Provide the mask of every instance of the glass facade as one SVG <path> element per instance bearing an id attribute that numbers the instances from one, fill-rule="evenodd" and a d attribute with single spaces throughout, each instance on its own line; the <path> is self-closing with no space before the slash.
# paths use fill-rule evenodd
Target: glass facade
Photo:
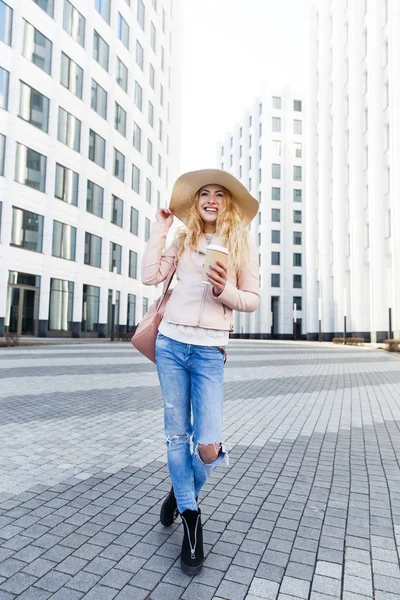
<path id="1" fill-rule="evenodd" d="M 51 74 L 52 48 L 52 42 L 39 31 L 26 21 L 24 23 L 24 29 L 23 48 L 22 53 L 24 57 L 48 74 Z"/>
<path id="2" fill-rule="evenodd" d="M 100 237 L 90 233 L 86 232 L 85 235 L 85 243 L 84 264 L 85 264 L 99 268 L 101 267 L 101 262 L 102 240 Z"/>
<path id="3" fill-rule="evenodd" d="M 108 73 L 109 65 L 109 46 L 101 36 L 94 30 L 93 39 L 93 57 Z"/>
<path id="4" fill-rule="evenodd" d="M 129 277 L 134 278 L 132 279 L 137 279 L 137 270 L 138 256 L 136 252 L 131 250 L 130 249 L 129 256 Z"/>
<path id="5" fill-rule="evenodd" d="M 126 92 L 128 91 L 128 70 L 124 63 L 117 57 L 117 67 L 116 80 L 119 86 Z"/>
<path id="6" fill-rule="evenodd" d="M 28 186 L 42 192 L 45 192 L 46 184 L 46 165 L 47 161 L 46 157 L 35 151 L 21 144 L 17 143 L 16 151 L 15 170 L 15 181 Z"/>
<path id="7" fill-rule="evenodd" d="M 9 73 L 5 68 L 0 67 L 0 108 L 5 109 L 3 110 L 8 110 L 8 106 L 9 84 Z"/>
<path id="8" fill-rule="evenodd" d="M 132 188 L 135 192 L 139 194 L 140 192 L 140 170 L 134 165 L 132 165 Z"/>
<path id="9" fill-rule="evenodd" d="M 102 187 L 89 180 L 87 182 L 87 195 L 86 210 L 91 213 L 102 218 L 103 216 L 104 190 Z"/>
<path id="10" fill-rule="evenodd" d="M 107 119 L 107 101 L 108 95 L 105 89 L 100 86 L 96 81 L 92 79 L 91 90 L 91 108 L 97 112 L 102 118 Z"/>
<path id="11" fill-rule="evenodd" d="M 95 0 L 95 7 L 97 11 L 105 20 L 109 25 L 110 23 L 110 18 L 111 0 Z"/>
<path id="12" fill-rule="evenodd" d="M 117 103 L 115 103 L 115 129 L 125 137 L 126 135 L 127 112 Z"/>
<path id="13" fill-rule="evenodd" d="M 132 207 L 131 206 L 130 223 L 130 232 L 137 236 L 138 236 L 139 228 L 139 212 L 136 208 Z"/>
<path id="14" fill-rule="evenodd" d="M 136 295 L 132 294 L 128 294 L 127 311 L 127 332 L 133 332 L 136 324 Z"/>
<path id="15" fill-rule="evenodd" d="M 121 152 L 114 148 L 114 176 L 116 177 L 123 182 L 124 182 L 125 176 L 125 157 Z"/>
<path id="16" fill-rule="evenodd" d="M 48 327 L 50 331 L 71 331 L 72 325 L 73 298 L 74 290 L 74 283 L 69 281 L 51 278 L 50 283 L 49 312 L 49 320 Z"/>
<path id="17" fill-rule="evenodd" d="M 51 17 L 53 17 L 54 9 L 54 0 L 32 0 L 43 10 Z"/>
<path id="18" fill-rule="evenodd" d="M 75 261 L 76 249 L 76 228 L 70 225 L 65 224 L 55 220 L 54 219 L 53 227 L 52 256 L 60 258 Z"/>
<path id="19" fill-rule="evenodd" d="M 83 284 L 82 309 L 82 319 L 81 328 L 82 332 L 98 332 L 99 317 L 100 287 Z"/>
<path id="20" fill-rule="evenodd" d="M 105 150 L 106 142 L 104 138 L 103 138 L 91 129 L 89 133 L 89 151 L 88 155 L 90 160 L 91 160 L 103 168 L 105 167 Z"/>
<path id="21" fill-rule="evenodd" d="M 64 144 L 75 151 L 80 152 L 81 125 L 81 121 L 59 106 L 58 133 L 57 139 Z"/>
<path id="22" fill-rule="evenodd" d="M 55 197 L 77 207 L 78 203 L 79 174 L 57 163 L 56 165 L 55 186 Z"/>
<path id="23" fill-rule="evenodd" d="M 49 108 L 50 99 L 21 81 L 20 84 L 20 97 L 19 116 L 26 121 L 46 133 L 48 132 Z"/>
<path id="24" fill-rule="evenodd" d="M 14 207 L 12 208 L 12 224 L 11 245 L 17 246 L 29 250 L 37 252 L 42 252 L 43 234 L 43 227 L 44 217 L 38 214 Z"/>
<path id="25" fill-rule="evenodd" d="M 61 54 L 61 62 L 60 83 L 64 86 L 76 96 L 82 100 L 83 74 L 83 69 L 74 61 L 63 52 Z"/>
<path id="26" fill-rule="evenodd" d="M 63 27 L 66 32 L 76 41 L 82 46 L 84 47 L 85 43 L 85 19 L 81 13 L 68 1 L 70 0 L 64 0 Z"/>
<path id="27" fill-rule="evenodd" d="M 109 269 L 112 273 L 115 266 L 117 274 L 121 274 L 122 258 L 122 246 L 113 242 L 110 242 L 110 248 Z"/>
<path id="28" fill-rule="evenodd" d="M 138 123 L 134 123 L 133 140 L 133 145 L 139 153 L 140 151 L 141 153 L 141 146 L 142 132 L 141 128 L 136 124 Z"/>
<path id="29" fill-rule="evenodd" d="M 0 176 L 4 176 L 5 157 L 6 141 L 6 137 L 2 134 L 0 134 Z"/>
<path id="30" fill-rule="evenodd" d="M 122 200 L 114 195 L 112 197 L 112 209 L 111 222 L 120 227 L 123 227 L 123 204 L 124 206 L 123 200 Z"/>
<path id="31" fill-rule="evenodd" d="M 6 4 L 3 0 L 0 0 L 0 41 L 1 41 L 8 45 L 11 45 L 12 33 L 12 27 L 13 11 L 11 7 Z"/>
<path id="32" fill-rule="evenodd" d="M 129 49 L 129 27 L 127 23 L 120 13 L 118 13 L 118 36 L 121 41 L 126 48 Z"/>

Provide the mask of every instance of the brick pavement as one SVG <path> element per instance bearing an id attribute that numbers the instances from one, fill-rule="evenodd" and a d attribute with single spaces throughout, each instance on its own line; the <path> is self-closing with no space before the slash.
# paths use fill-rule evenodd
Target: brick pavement
<path id="1" fill-rule="evenodd" d="M 0 600 L 81 600 L 245 600 L 367 600 L 400 600 L 399 548 L 400 544 L 400 359 L 380 351 L 361 348 L 235 341 L 230 346 L 226 374 L 225 415 L 225 441 L 230 453 L 230 468 L 217 469 L 201 494 L 207 558 L 202 574 L 192 579 L 179 570 L 180 523 L 167 530 L 158 523 L 160 501 L 169 489 L 162 426 L 161 398 L 154 367 L 126 344 L 0 349 Z"/>

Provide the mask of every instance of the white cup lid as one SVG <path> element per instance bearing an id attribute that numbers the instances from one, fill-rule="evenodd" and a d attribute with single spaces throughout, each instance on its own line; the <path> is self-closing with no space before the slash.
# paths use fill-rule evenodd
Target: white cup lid
<path id="1" fill-rule="evenodd" d="M 226 254 L 229 254 L 229 252 L 227 248 L 218 245 L 212 244 L 210 244 L 207 248 L 207 249 L 212 250 L 219 251 Z"/>

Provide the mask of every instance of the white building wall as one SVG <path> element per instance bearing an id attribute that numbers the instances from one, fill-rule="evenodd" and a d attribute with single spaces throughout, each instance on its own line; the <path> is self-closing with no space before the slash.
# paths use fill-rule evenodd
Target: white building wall
<path id="1" fill-rule="evenodd" d="M 64 0 L 55 0 L 53 19 L 32 0 L 5 0 L 13 11 L 11 46 L 0 41 L 0 66 L 10 72 L 8 110 L 0 110 L 0 133 L 6 136 L 4 176 L 0 177 L 0 198 L 2 205 L 0 248 L 0 329 L 8 325 L 7 304 L 9 273 L 14 271 L 37 275 L 41 278 L 38 311 L 41 335 L 45 335 L 49 313 L 49 290 L 51 277 L 74 282 L 73 313 L 72 321 L 78 326 L 82 319 L 82 284 L 100 287 L 99 323 L 103 334 L 107 332 L 109 292 L 114 286 L 120 293 L 119 325 L 122 331 L 127 325 L 127 294 L 136 295 L 136 324 L 142 316 L 143 299 L 147 298 L 150 304 L 160 291 L 140 284 L 140 263 L 145 243 L 145 219 L 153 220 L 158 205 L 167 205 L 172 182 L 179 170 L 180 110 L 180 75 L 178 69 L 181 41 L 181 0 L 169 0 L 145 0 L 145 31 L 137 22 L 137 0 L 112 0 L 110 24 L 95 10 L 95 0 L 85 3 L 71 2 L 86 19 L 85 47 L 80 46 L 63 28 Z M 44 216 L 43 249 L 41 253 L 10 245 L 13 205 Z M 45 194 L 15 181 L 15 155 L 17 141 L 47 157 Z M 50 99 L 49 130 L 45 133 L 19 117 L 20 79 Z M 52 67 L 50 76 L 23 56 L 24 19 L 52 41 Z M 53 219 L 77 228 L 76 261 L 70 261 L 52 256 Z M 79 173 L 79 193 L 78 206 L 73 206 L 54 197 L 56 162 Z M 59 105 L 81 121 L 80 153 L 57 140 Z M 82 101 L 60 83 L 61 51 L 66 54 L 84 69 Z M 101 269 L 84 264 L 85 231 L 102 237 Z M 87 179 L 104 188 L 103 219 L 86 211 Z M 90 128 L 106 140 L 105 169 L 100 167 L 88 158 Z M 91 83 L 93 77 L 108 93 L 107 121 L 91 109 Z M 95 29 L 110 47 L 108 73 L 93 57 L 93 33 Z M 113 275 L 109 269 L 110 241 L 122 246 L 122 274 Z M 124 200 L 123 228 L 111 223 L 112 194 Z M 127 112 L 127 128 L 125 137 L 114 128 L 115 101 Z M 121 181 L 113 175 L 114 147 L 125 156 L 125 182 Z M 116 83 L 117 57 L 128 67 L 128 88 L 127 93 Z M 129 27 L 129 49 L 118 39 L 118 16 L 120 12 Z M 129 250 L 138 252 L 138 279 L 129 278 Z M 139 236 L 130 233 L 130 215 L 131 205 L 139 211 Z M 140 169 L 141 184 L 139 195 L 131 189 L 132 163 Z M 142 147 L 139 153 L 132 144 L 134 121 L 142 129 Z M 138 110 L 134 102 L 135 80 L 143 89 L 143 111 Z M 136 40 L 144 49 L 144 69 L 136 63 Z M 152 203 L 146 202 L 146 177 L 152 181 Z M 153 165 L 147 161 L 147 139 L 153 143 Z M 154 105 L 154 127 L 148 121 L 148 101 Z M 156 51 L 151 48 L 151 23 L 156 28 Z M 155 71 L 154 91 L 149 83 L 150 63 Z M 161 173 L 157 170 L 159 154 L 161 158 Z M 162 47 L 164 51 L 164 69 L 161 64 Z M 162 137 L 159 133 L 159 120 L 162 120 Z"/>
<path id="2" fill-rule="evenodd" d="M 398 184 L 398 92 L 399 71 L 398 46 L 399 7 L 396 0 L 361 0 L 353 2 L 346 0 L 326 0 L 313 15 L 314 26 L 310 57 L 311 71 L 308 94 L 310 114 L 317 117 L 309 119 L 308 140 L 317 139 L 316 147 L 309 147 L 307 166 L 308 201 L 316 203 L 316 225 L 309 211 L 308 216 L 307 256 L 308 272 L 308 334 L 310 339 L 318 337 L 318 322 L 320 317 L 323 339 L 344 334 L 344 315 L 347 319 L 347 333 L 380 342 L 388 336 L 390 307 L 392 311 L 394 336 L 399 334 L 400 318 L 398 279 L 393 273 L 394 265 L 399 266 L 399 243 L 395 234 L 399 227 L 398 207 L 394 200 Z"/>
<path id="3" fill-rule="evenodd" d="M 251 108 L 224 138 L 217 150 L 217 166 L 230 172 L 238 178 L 260 202 L 260 212 L 251 224 L 251 233 L 259 249 L 260 263 L 261 301 L 259 310 L 251 314 L 235 313 L 234 335 L 252 335 L 291 339 L 293 335 L 293 297 L 302 297 L 302 309 L 297 311 L 297 318 L 303 320 L 303 331 L 305 331 L 304 318 L 305 314 L 304 245 L 305 226 L 304 163 L 304 135 L 294 133 L 294 120 L 301 120 L 304 134 L 304 105 L 301 94 L 296 93 L 288 87 L 283 90 L 266 87 L 262 95 L 254 100 Z M 302 167 L 302 181 L 293 181 L 294 166 Z M 302 288 L 293 288 L 293 277 L 296 273 L 302 276 Z M 272 178 L 272 164 L 280 165 L 281 172 L 280 179 Z M 293 240 L 293 231 L 302 232 L 302 245 L 294 245 Z M 275 116 L 281 119 L 281 131 L 272 131 L 272 121 Z M 293 202 L 293 189 L 302 189 L 302 202 Z M 280 265 L 271 265 L 271 252 L 280 252 Z M 293 253 L 302 254 L 302 266 L 293 266 Z M 280 222 L 272 221 L 272 209 L 280 209 Z M 272 230 L 280 231 L 280 243 L 272 243 Z M 272 287 L 272 274 L 280 275 L 280 287 Z M 302 212 L 302 223 L 294 223 L 294 210 Z M 302 157 L 295 157 L 295 143 L 302 144 Z M 272 199 L 272 188 L 280 188 L 280 200 Z M 273 108 L 273 97 L 281 98 L 281 108 Z M 276 298 L 278 308 L 273 318 L 272 311 L 272 297 Z M 294 111 L 294 99 L 302 102 L 301 111 Z M 281 143 L 280 155 L 276 153 L 276 141 Z"/>

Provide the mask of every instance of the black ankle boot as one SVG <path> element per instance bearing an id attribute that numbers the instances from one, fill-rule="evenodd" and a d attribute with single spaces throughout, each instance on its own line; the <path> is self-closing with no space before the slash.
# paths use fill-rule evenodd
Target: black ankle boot
<path id="1" fill-rule="evenodd" d="M 198 511 L 187 509 L 181 514 L 184 530 L 184 535 L 181 553 L 181 567 L 184 572 L 189 575 L 196 575 L 201 571 L 204 561 L 203 538 L 200 510 Z"/>
<path id="2" fill-rule="evenodd" d="M 160 513 L 160 519 L 161 523 L 164 527 L 168 527 L 172 525 L 176 519 L 179 513 L 177 508 L 177 504 L 173 489 L 173 486 L 165 499 L 162 505 Z"/>
<path id="3" fill-rule="evenodd" d="M 165 527 L 171 526 L 179 515 L 176 499 L 174 493 L 173 487 L 172 486 L 169 493 L 165 499 L 162 505 L 160 513 L 160 520 L 161 524 Z M 198 497 L 196 497 L 196 502 L 198 501 Z"/>

